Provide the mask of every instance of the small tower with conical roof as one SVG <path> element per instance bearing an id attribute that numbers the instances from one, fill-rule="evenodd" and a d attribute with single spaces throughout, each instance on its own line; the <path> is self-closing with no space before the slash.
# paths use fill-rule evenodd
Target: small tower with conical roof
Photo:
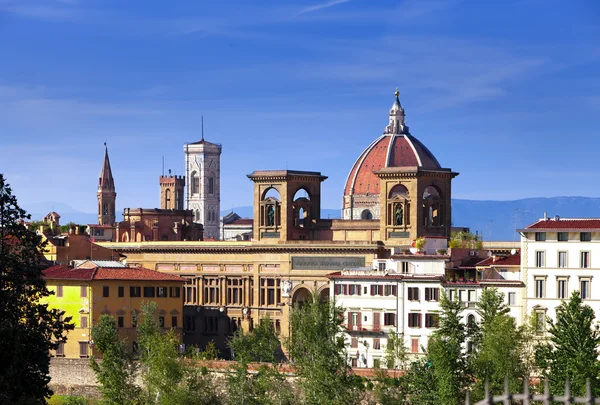
<path id="1" fill-rule="evenodd" d="M 395 95 L 395 99 L 389 113 L 389 123 L 385 130 L 385 134 L 409 134 L 408 128 L 405 124 L 405 113 L 403 108 L 400 103 L 399 98 L 399 91 L 396 87 Z"/>
<path id="2" fill-rule="evenodd" d="M 105 225 L 114 225 L 116 221 L 115 209 L 116 197 L 116 192 L 107 149 L 106 143 L 104 143 L 105 149 L 105 155 L 101 173 L 99 179 L 97 195 L 98 203 L 98 224 Z"/>

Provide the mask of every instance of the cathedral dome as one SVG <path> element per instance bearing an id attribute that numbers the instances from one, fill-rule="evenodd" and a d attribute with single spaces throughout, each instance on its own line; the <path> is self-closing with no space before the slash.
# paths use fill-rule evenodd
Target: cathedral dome
<path id="1" fill-rule="evenodd" d="M 399 93 L 396 89 L 394 102 L 389 112 L 389 123 L 386 127 L 383 134 L 373 141 L 360 155 L 354 164 L 347 178 L 344 190 L 343 208 L 342 215 L 343 219 L 379 219 L 379 205 L 380 179 L 374 172 L 387 168 L 418 168 L 426 170 L 440 170 L 441 166 L 435 157 L 419 140 L 412 136 L 404 122 L 405 114 L 399 100 Z"/>
<path id="2" fill-rule="evenodd" d="M 441 166 L 433 154 L 418 140 L 409 133 L 408 128 L 404 123 L 404 111 L 400 104 L 397 90 L 396 98 L 390 112 L 390 123 L 386 128 L 385 133 L 379 137 L 366 148 L 357 159 L 350 172 L 345 185 L 344 195 L 368 195 L 379 194 L 379 179 L 375 172 L 383 168 L 402 167 L 417 167 L 428 170 L 439 170 Z"/>

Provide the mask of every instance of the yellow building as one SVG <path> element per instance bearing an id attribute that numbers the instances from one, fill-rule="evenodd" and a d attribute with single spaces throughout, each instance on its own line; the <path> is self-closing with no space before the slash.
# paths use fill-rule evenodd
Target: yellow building
<path id="1" fill-rule="evenodd" d="M 65 311 L 64 317 L 71 317 L 76 328 L 68 333 L 66 343 L 61 344 L 54 354 L 58 357 L 79 358 L 87 357 L 93 352 L 93 342 L 91 338 L 91 328 L 103 313 L 113 316 L 117 322 L 120 337 L 125 340 L 130 348 L 134 349 L 137 336 L 135 325 L 135 316 L 140 312 L 142 302 L 155 301 L 158 306 L 159 323 L 165 328 L 172 328 L 179 334 L 181 333 L 183 308 L 182 287 L 184 280 L 178 276 L 165 274 L 139 267 L 129 267 L 118 262 L 98 261 L 85 261 L 77 267 L 57 265 L 44 270 L 44 277 L 50 290 L 55 294 L 45 298 L 50 308 L 58 308 Z"/>

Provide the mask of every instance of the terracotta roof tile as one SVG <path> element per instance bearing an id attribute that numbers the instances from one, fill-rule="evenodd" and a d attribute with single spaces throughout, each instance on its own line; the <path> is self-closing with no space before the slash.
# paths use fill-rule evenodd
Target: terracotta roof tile
<path id="1" fill-rule="evenodd" d="M 133 268 L 128 268 L 124 269 L 116 268 L 98 268 L 94 280 L 137 280 L 144 281 L 142 280 L 157 281 L 177 281 L 184 282 L 185 280 L 181 277 L 144 268 L 138 267 Z"/>
<path id="2" fill-rule="evenodd" d="M 185 280 L 178 276 L 167 274 L 152 270 L 140 267 L 126 268 L 105 268 L 99 267 L 83 269 L 84 268 L 74 268 L 62 265 L 56 265 L 44 270 L 42 275 L 46 279 L 60 280 L 64 279 L 79 280 L 124 280 L 157 281 L 177 281 L 184 282 Z"/>
<path id="3" fill-rule="evenodd" d="M 521 260 L 520 251 L 519 253 L 501 258 L 492 263 L 493 266 L 520 266 L 521 262 Z"/>
<path id="4" fill-rule="evenodd" d="M 381 137 L 373 143 L 360 155 L 349 174 L 344 191 L 345 195 L 354 194 L 364 195 L 368 193 L 372 195 L 379 194 L 379 177 L 373 173 L 384 168 L 405 167 L 420 167 L 431 170 L 437 170 L 441 168 L 437 160 L 431 152 L 419 141 L 411 135 L 407 134 L 393 135 L 395 134 L 388 134 Z"/>
<path id="5" fill-rule="evenodd" d="M 225 224 L 228 225 L 253 225 L 254 221 L 252 218 L 240 218 L 234 221 L 229 224 Z"/>
<path id="6" fill-rule="evenodd" d="M 587 219 L 560 219 L 556 220 L 554 219 L 540 220 L 524 229 L 528 230 L 536 230 L 540 229 L 557 230 L 600 230 L 600 219 L 596 218 L 594 219 L 591 218 Z"/>
<path id="7" fill-rule="evenodd" d="M 90 268 L 85 269 L 79 268 L 73 268 L 68 266 L 62 265 L 56 265 L 43 270 L 43 277 L 46 279 L 61 279 L 84 280 L 92 280 L 95 270 Z"/>

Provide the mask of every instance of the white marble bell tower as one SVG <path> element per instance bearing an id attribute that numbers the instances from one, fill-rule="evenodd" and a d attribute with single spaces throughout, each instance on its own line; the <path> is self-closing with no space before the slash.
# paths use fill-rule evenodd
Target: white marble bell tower
<path id="1" fill-rule="evenodd" d="M 186 165 L 186 208 L 194 212 L 194 222 L 203 224 L 204 229 L 204 239 L 211 239 L 219 240 L 220 200 L 220 157 L 222 149 L 221 145 L 205 141 L 203 136 L 199 142 L 184 144 L 184 149 Z"/>

